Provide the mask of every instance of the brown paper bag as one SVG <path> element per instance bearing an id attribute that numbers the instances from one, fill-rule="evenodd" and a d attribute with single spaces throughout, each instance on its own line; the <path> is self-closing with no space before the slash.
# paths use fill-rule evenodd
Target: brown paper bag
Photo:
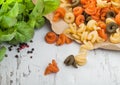
<path id="1" fill-rule="evenodd" d="M 63 32 L 67 27 L 68 29 L 68 24 L 62 20 L 61 20 L 58 22 L 54 22 L 52 21 L 53 15 L 53 13 L 51 13 L 45 16 L 49 21 L 50 21 L 52 30 L 57 34 L 59 34 Z M 120 42 L 119 44 L 115 44 L 108 42 L 104 42 L 96 44 L 95 45 L 94 47 L 95 49 L 100 48 L 110 50 L 116 50 L 120 51 Z M 79 43 L 81 42 L 75 41 Z"/>

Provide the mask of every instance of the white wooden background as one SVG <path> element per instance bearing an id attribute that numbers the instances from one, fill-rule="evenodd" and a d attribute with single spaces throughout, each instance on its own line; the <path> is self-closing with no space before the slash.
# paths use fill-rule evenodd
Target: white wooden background
<path id="1" fill-rule="evenodd" d="M 64 65 L 63 61 L 68 55 L 72 54 L 76 55 L 78 53 L 80 45 L 74 42 L 74 43 L 67 45 L 60 46 L 56 46 L 55 44 L 50 45 L 45 42 L 44 39 L 45 34 L 49 31 L 51 31 L 49 26 L 47 25 L 46 25 L 41 29 L 36 31 L 35 35 L 33 39 L 34 42 L 33 43 L 29 43 L 30 47 L 23 50 L 19 53 L 17 53 L 14 47 L 12 52 L 7 51 L 8 57 L 5 57 L 3 61 L 1 62 L 0 63 L 0 85 L 120 85 L 120 52 L 111 51 L 103 50 L 99 49 L 95 50 L 89 52 L 87 58 L 87 64 L 76 69 L 71 66 L 68 67 Z M 53 59 L 55 59 L 57 62 L 60 69 L 60 71 L 56 74 L 51 74 L 47 76 L 44 76 L 44 71 L 46 67 L 51 61 Z M 35 51 L 31 54 L 27 55 L 26 51 L 34 47 L 35 49 Z M 17 54 L 21 57 L 17 58 L 13 57 Z M 33 57 L 31 60 L 30 56 L 34 56 Z"/>

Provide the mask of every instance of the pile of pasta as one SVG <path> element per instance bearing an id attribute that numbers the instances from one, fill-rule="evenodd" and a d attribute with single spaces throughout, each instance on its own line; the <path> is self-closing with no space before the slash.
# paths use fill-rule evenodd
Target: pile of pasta
<path id="1" fill-rule="evenodd" d="M 86 62 L 86 57 L 89 50 L 92 50 L 96 48 L 103 48 L 115 50 L 120 50 L 120 11 L 120 0 L 60 0 L 61 2 L 60 6 L 55 12 L 50 14 L 46 16 L 49 21 L 51 22 L 53 31 L 54 31 L 59 34 L 59 33 L 63 33 L 65 34 L 72 39 L 80 43 L 81 44 L 79 53 L 75 56 L 75 60 L 78 65 L 84 65 Z"/>

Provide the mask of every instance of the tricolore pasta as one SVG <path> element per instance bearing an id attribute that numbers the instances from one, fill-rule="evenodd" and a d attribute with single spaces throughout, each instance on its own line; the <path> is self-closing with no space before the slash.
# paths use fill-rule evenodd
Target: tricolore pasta
<path id="1" fill-rule="evenodd" d="M 68 36 L 77 41 L 81 43 L 80 50 L 80 52 L 75 57 L 76 63 L 79 65 L 84 65 L 86 62 L 86 56 L 88 51 L 94 49 L 94 46 L 96 43 L 105 42 L 107 41 L 115 44 L 120 43 L 120 27 L 119 29 L 120 23 L 120 0 L 80 0 L 78 3 L 77 0 L 61 0 L 61 4 L 60 7 L 63 7 L 66 11 L 66 12 L 63 19 L 67 24 L 68 22 L 69 27 L 64 31 L 64 34 L 68 35 Z M 74 3 L 74 7 L 73 5 Z M 70 8 L 70 12 L 69 10 Z"/>

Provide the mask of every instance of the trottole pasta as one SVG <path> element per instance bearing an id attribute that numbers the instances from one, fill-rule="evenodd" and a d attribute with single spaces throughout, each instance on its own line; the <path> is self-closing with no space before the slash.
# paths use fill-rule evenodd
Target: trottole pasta
<path id="1" fill-rule="evenodd" d="M 64 7 L 66 11 L 66 13 L 63 19 L 68 25 L 68 29 L 67 27 L 64 31 L 64 34 L 68 35 L 71 38 L 75 40 L 80 43 L 81 43 L 80 50 L 80 52 L 75 57 L 75 59 L 78 65 L 81 65 L 86 64 L 82 61 L 86 62 L 86 55 L 88 51 L 94 49 L 94 45 L 103 42 L 107 42 L 105 41 L 116 44 L 120 43 L 120 29 L 119 27 L 117 28 L 108 25 L 108 24 L 112 22 L 117 25 L 120 26 L 120 1 L 118 0 L 80 0 L 80 4 L 75 7 L 69 6 L 67 5 L 70 4 L 72 4 L 71 0 L 61 0 L 61 5 L 64 4 L 63 8 Z M 112 29 L 114 29 L 115 30 L 111 32 L 110 32 L 111 30 Z M 109 28 L 110 30 L 109 31 L 106 30 L 109 30 L 105 28 Z M 111 29 L 110 28 L 109 27 L 111 27 Z M 116 30 L 116 33 L 115 31 Z M 84 60 L 81 60 L 82 59 Z"/>

